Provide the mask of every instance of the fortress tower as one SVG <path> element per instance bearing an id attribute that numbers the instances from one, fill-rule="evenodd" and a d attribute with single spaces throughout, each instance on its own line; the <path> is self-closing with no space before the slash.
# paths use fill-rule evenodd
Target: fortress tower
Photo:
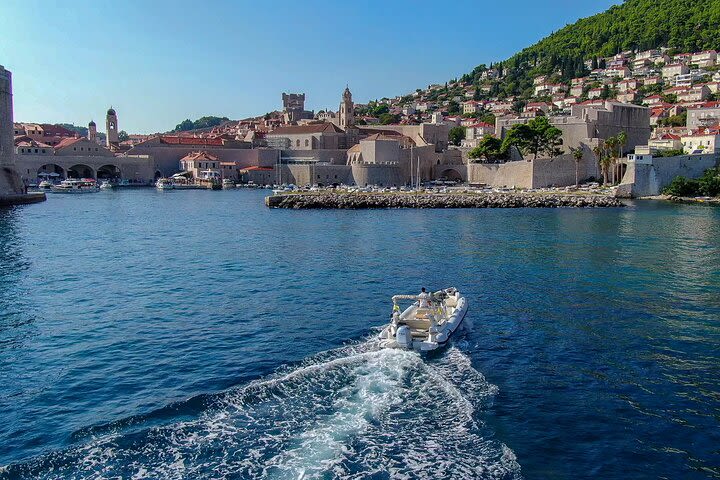
<path id="1" fill-rule="evenodd" d="M 285 115 L 287 123 L 294 122 L 304 118 L 305 108 L 305 94 L 287 93 L 282 93 L 283 108 L 283 112 Z"/>
<path id="2" fill-rule="evenodd" d="M 97 142 L 97 129 L 96 124 L 95 122 L 91 120 L 88 125 L 88 139 L 93 142 Z"/>
<path id="3" fill-rule="evenodd" d="M 17 194 L 23 193 L 24 189 L 22 182 L 15 168 L 13 125 L 12 79 L 12 73 L 0 65 L 0 195 Z"/>
<path id="4" fill-rule="evenodd" d="M 114 109 L 112 107 L 107 111 L 106 120 L 106 144 L 108 148 L 115 147 L 119 146 L 118 126 L 117 115 Z"/>
<path id="5" fill-rule="evenodd" d="M 342 101 L 340 104 L 339 113 L 339 126 L 344 130 L 350 127 L 354 124 L 354 105 L 352 99 L 352 95 L 347 85 L 345 91 L 343 92 Z"/>

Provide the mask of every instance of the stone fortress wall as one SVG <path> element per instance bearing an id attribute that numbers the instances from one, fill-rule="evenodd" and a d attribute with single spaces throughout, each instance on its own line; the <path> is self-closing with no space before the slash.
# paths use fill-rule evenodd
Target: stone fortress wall
<path id="1" fill-rule="evenodd" d="M 716 154 L 705 154 L 703 155 L 684 155 L 672 157 L 656 157 L 636 155 L 636 160 L 630 159 L 625 161 L 627 169 L 618 188 L 618 196 L 627 197 L 639 197 L 659 195 L 665 187 L 669 185 L 675 177 L 682 176 L 689 178 L 700 178 L 706 170 L 720 165 L 720 156 Z"/>
<path id="2" fill-rule="evenodd" d="M 0 65 L 0 195 L 10 195 L 23 193 L 24 188 L 20 178 L 15 168 L 15 163 L 13 127 L 12 81 L 12 73 Z"/>

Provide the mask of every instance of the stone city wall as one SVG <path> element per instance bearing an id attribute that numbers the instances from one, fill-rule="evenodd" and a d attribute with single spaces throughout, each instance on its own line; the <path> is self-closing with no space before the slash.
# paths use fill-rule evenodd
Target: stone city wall
<path id="1" fill-rule="evenodd" d="M 532 162 L 523 160 L 521 161 L 508 162 L 500 164 L 486 164 L 472 163 L 467 165 L 467 171 L 468 183 L 476 185 L 483 184 L 495 187 L 503 187 L 532 188 L 533 171 Z"/>
<path id="2" fill-rule="evenodd" d="M 715 154 L 707 154 L 703 155 L 686 155 L 671 157 L 654 157 L 648 162 L 639 162 L 627 160 L 627 169 L 616 194 L 623 197 L 638 197 L 659 195 L 665 187 L 669 185 L 675 177 L 682 176 L 689 178 L 699 178 L 708 169 L 720 165 L 719 155 Z"/>

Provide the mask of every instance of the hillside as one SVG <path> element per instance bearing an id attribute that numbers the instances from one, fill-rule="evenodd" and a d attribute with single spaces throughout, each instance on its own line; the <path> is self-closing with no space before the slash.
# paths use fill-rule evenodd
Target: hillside
<path id="1" fill-rule="evenodd" d="M 502 96 L 521 95 L 527 97 L 533 76 L 557 74 L 564 81 L 587 74 L 587 67 L 583 62 L 587 60 L 610 56 L 621 51 L 644 50 L 660 47 L 669 47 L 677 52 L 689 52 L 720 48 L 720 3 L 716 0 L 628 0 L 621 5 L 614 6 L 602 13 L 582 19 L 561 29 L 504 61 L 493 65 L 500 78 L 494 83 L 492 93 Z M 463 83 L 488 83 L 487 73 L 493 66 L 481 65 L 461 78 Z"/>

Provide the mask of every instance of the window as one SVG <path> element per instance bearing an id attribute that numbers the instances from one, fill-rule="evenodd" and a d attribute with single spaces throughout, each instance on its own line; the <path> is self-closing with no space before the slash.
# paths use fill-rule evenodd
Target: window
<path id="1" fill-rule="evenodd" d="M 38 153 L 38 149 L 36 149 L 35 148 L 34 153 Z"/>
<path id="2" fill-rule="evenodd" d="M 308 147 L 309 145 L 309 141 L 307 138 L 305 141 L 305 146 Z"/>
<path id="3" fill-rule="evenodd" d="M 296 141 L 296 146 L 299 147 L 300 145 L 300 141 L 298 138 Z"/>
<path id="4" fill-rule="evenodd" d="M 42 149 L 42 153 L 46 153 L 46 150 L 44 149 Z"/>

